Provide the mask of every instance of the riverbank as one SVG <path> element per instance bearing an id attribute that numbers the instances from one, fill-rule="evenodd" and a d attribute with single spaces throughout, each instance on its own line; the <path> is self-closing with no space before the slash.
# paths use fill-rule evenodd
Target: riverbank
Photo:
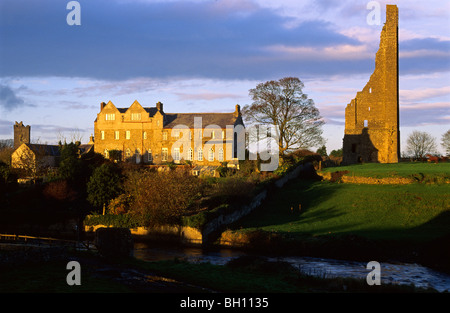
<path id="1" fill-rule="evenodd" d="M 224 265 L 215 265 L 208 263 L 195 264 L 177 259 L 157 262 L 147 262 L 133 258 L 109 259 L 92 252 L 85 252 L 46 250 L 42 247 L 34 251 L 32 258 L 25 258 L 18 262 L 16 249 L 16 260 L 8 264 L 4 263 L 0 265 L 2 275 L 0 281 L 0 292 L 5 293 L 138 293 L 179 293 L 188 294 L 211 293 L 232 293 L 242 295 L 250 293 L 341 293 L 379 292 L 384 293 L 414 293 L 437 292 L 431 289 L 424 289 L 408 286 L 384 284 L 380 286 L 369 286 L 365 281 L 343 278 L 323 278 L 305 275 L 285 262 L 265 260 L 259 257 L 249 256 L 238 258 Z M 69 286 L 65 280 L 69 272 L 66 268 L 68 261 L 78 261 L 82 269 L 81 286 Z M 8 252 L 4 249 L 0 249 L 0 258 L 4 259 Z M 25 253 L 31 256 L 30 250 L 26 248 Z M 38 254 L 45 259 L 35 258 Z"/>

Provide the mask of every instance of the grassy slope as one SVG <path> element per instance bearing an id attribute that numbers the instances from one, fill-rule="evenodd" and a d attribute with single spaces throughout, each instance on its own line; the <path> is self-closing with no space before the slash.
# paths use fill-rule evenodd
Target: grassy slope
<path id="1" fill-rule="evenodd" d="M 418 184 L 402 185 L 374 185 L 340 184 L 336 183 L 298 180 L 282 189 L 260 209 L 241 221 L 236 228 L 242 231 L 248 231 L 258 229 L 286 234 L 296 237 L 308 235 L 315 236 L 333 234 L 354 234 L 374 239 L 408 239 L 414 241 L 421 241 L 436 238 L 448 233 L 450 229 L 450 188 L 449 184 L 441 185 Z M 297 210 L 301 203 L 301 211 Z"/>

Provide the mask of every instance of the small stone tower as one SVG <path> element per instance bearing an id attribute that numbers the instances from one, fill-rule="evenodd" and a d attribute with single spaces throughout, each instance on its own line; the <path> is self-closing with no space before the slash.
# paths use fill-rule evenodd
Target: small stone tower
<path id="1" fill-rule="evenodd" d="M 19 123 L 16 121 L 14 125 L 14 149 L 16 149 L 21 145 L 24 143 L 30 143 L 30 127 L 29 125 L 25 126 L 22 121 Z"/>

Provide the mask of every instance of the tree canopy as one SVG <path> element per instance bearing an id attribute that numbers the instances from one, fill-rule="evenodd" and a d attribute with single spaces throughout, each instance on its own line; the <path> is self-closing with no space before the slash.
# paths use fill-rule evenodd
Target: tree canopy
<path id="1" fill-rule="evenodd" d="M 244 106 L 242 112 L 245 121 L 255 125 L 268 125 L 275 128 L 279 154 L 282 159 L 286 152 L 301 148 L 310 148 L 316 146 L 321 146 L 324 142 L 322 135 L 322 127 L 324 123 L 318 109 L 316 108 L 313 100 L 303 93 L 304 84 L 300 79 L 293 77 L 288 77 L 275 81 L 268 81 L 257 85 L 256 88 L 250 89 L 249 93 L 253 101 L 251 105 Z"/>

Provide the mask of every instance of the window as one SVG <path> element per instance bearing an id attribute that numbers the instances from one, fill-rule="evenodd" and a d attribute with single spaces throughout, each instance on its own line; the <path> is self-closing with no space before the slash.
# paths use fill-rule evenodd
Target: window
<path id="1" fill-rule="evenodd" d="M 222 148 L 220 148 L 219 151 L 218 157 L 219 161 L 223 162 L 224 160 L 224 152 Z"/>
<path id="2" fill-rule="evenodd" d="M 131 137 L 130 131 L 128 129 L 126 132 L 126 138 L 128 141 Z"/>
<path id="3" fill-rule="evenodd" d="M 356 153 L 357 148 L 357 144 L 352 144 L 351 149 L 352 153 Z"/>
<path id="4" fill-rule="evenodd" d="M 148 162 L 152 162 L 153 158 L 152 160 L 152 153 L 151 149 L 148 149 L 148 151 L 147 158 Z"/>
<path id="5" fill-rule="evenodd" d="M 194 157 L 193 149 L 191 147 L 188 151 L 188 160 L 193 161 Z"/>
<path id="6" fill-rule="evenodd" d="M 132 113 L 131 115 L 131 119 L 132 121 L 136 121 L 141 120 L 141 113 Z"/>
<path id="7" fill-rule="evenodd" d="M 115 114 L 105 114 L 105 119 L 107 120 L 114 121 L 115 119 Z"/>
<path id="8" fill-rule="evenodd" d="M 179 163 L 180 159 L 180 148 L 174 148 L 174 152 L 173 156 L 174 160 L 175 163 Z"/>
<path id="9" fill-rule="evenodd" d="M 163 132 L 162 136 L 163 138 L 162 137 L 163 140 L 167 140 L 167 132 Z"/>
<path id="10" fill-rule="evenodd" d="M 146 140 L 147 138 L 147 133 L 145 130 L 143 133 L 143 139 Z"/>
<path id="11" fill-rule="evenodd" d="M 118 140 L 119 140 L 119 134 L 120 132 L 119 131 L 115 131 L 115 139 Z"/>
<path id="12" fill-rule="evenodd" d="M 199 148 L 197 154 L 198 152 L 198 161 L 203 161 L 203 152 L 202 148 Z"/>
<path id="13" fill-rule="evenodd" d="M 168 148 L 162 148 L 162 157 L 161 155 L 162 161 L 167 161 L 168 159 Z"/>
<path id="14" fill-rule="evenodd" d="M 105 158 L 108 159 L 109 159 L 109 153 L 108 149 L 105 149 L 104 152 Z"/>
<path id="15" fill-rule="evenodd" d="M 104 140 L 105 138 L 105 132 L 103 131 L 101 131 L 101 140 Z"/>
<path id="16" fill-rule="evenodd" d="M 209 149 L 208 156 L 208 161 L 210 161 L 210 162 L 214 161 L 214 151 L 211 147 L 211 149 Z"/>

